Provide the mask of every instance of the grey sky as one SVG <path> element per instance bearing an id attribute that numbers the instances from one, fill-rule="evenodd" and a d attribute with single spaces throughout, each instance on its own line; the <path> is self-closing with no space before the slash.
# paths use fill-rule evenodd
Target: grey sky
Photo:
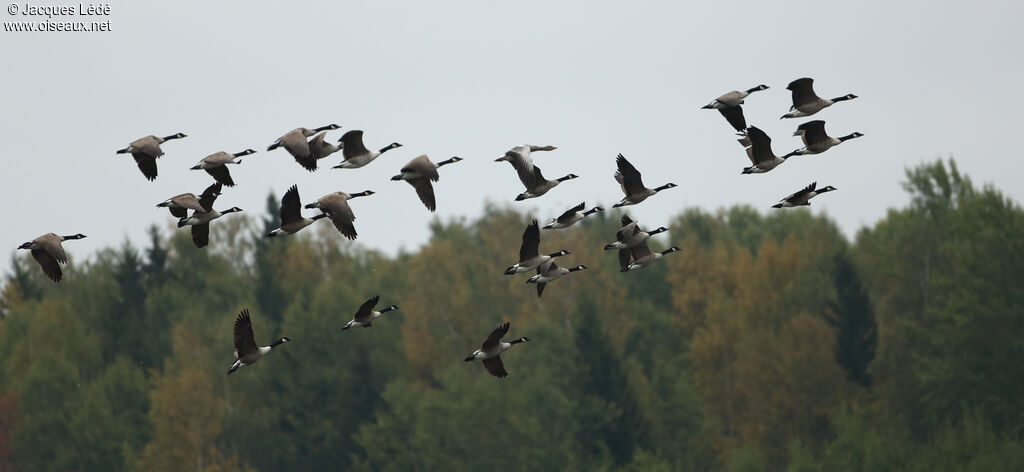
<path id="1" fill-rule="evenodd" d="M 639 168 L 650 188 L 671 180 L 680 185 L 629 210 L 653 228 L 690 205 L 710 210 L 744 202 L 763 209 L 812 181 L 841 189 L 814 201 L 812 211 L 828 213 L 850 235 L 908 200 L 899 185 L 905 167 L 952 154 L 977 183 L 992 183 L 1021 202 L 1020 147 L 1007 139 L 1018 134 L 1024 73 L 1017 58 L 1024 38 L 1017 24 L 1024 9 L 1019 2 L 952 2 L 933 6 L 876 2 L 478 2 L 346 2 L 185 1 L 163 2 L 111 1 L 111 33 L 0 33 L 3 103 L 0 113 L 0 190 L 8 207 L 0 244 L 9 253 L 22 242 L 47 232 L 88 234 L 68 250 L 79 258 L 128 238 L 142 246 L 149 224 L 171 225 L 170 215 L 153 205 L 177 193 L 202 191 L 212 178 L 188 168 L 213 151 L 258 150 L 230 170 L 239 186 L 225 190 L 216 207 L 237 206 L 262 216 L 266 195 L 298 184 L 304 203 L 334 190 L 375 190 L 377 195 L 353 202 L 361 244 L 393 253 L 399 247 L 413 249 L 426 241 L 431 217 L 408 184 L 388 181 L 406 161 L 424 152 L 436 161 L 458 154 L 466 161 L 441 169 L 441 181 L 435 185 L 439 217 L 478 216 L 487 200 L 512 203 L 544 220 L 583 200 L 608 207 L 622 196 L 613 178 L 615 154 L 622 152 Z M 739 175 L 748 162 L 730 127 L 716 111 L 698 109 L 721 93 L 764 83 L 772 87 L 747 99 L 746 120 L 768 132 L 778 155 L 802 145 L 792 133 L 804 119 L 778 120 L 789 109 L 788 81 L 805 76 L 816 78 L 815 89 L 824 98 L 855 92 L 860 98 L 819 112 L 833 137 L 859 131 L 867 135 L 818 156 L 797 157 L 766 175 Z M 333 142 L 347 129 L 364 129 L 367 147 L 378 148 L 396 140 L 404 145 L 359 170 L 333 170 L 341 154 L 325 159 L 316 173 L 305 172 L 284 150 L 265 150 L 282 133 L 299 126 L 314 127 L 334 122 L 344 127 L 327 135 Z M 579 175 L 539 199 L 511 202 L 522 188 L 509 164 L 492 162 L 511 146 L 524 143 L 559 146 L 557 151 L 534 155 L 549 179 L 571 172 Z M 143 135 L 185 132 L 189 138 L 165 144 L 156 182 L 146 181 L 130 158 L 113 152 Z M 2 13 L 3 21 L 31 19 Z"/>

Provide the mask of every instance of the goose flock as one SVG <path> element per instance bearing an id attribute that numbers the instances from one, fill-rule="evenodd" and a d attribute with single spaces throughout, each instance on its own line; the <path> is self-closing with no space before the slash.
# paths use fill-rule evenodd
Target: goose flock
<path id="1" fill-rule="evenodd" d="M 794 156 L 818 154 L 864 134 L 857 131 L 837 138 L 827 135 L 823 119 L 801 123 L 793 134 L 801 138 L 805 146 L 780 156 L 771 151 L 771 138 L 759 128 L 747 125 L 742 108 L 750 94 L 770 89 L 764 84 L 745 90 L 727 92 L 701 108 L 718 110 L 737 134 L 751 165 L 742 169 L 742 174 L 768 173 Z M 168 198 L 155 206 L 168 209 L 180 228 L 190 226 L 194 246 L 201 249 L 209 244 L 209 224 L 225 215 L 243 210 L 236 206 L 217 211 L 213 206 L 225 187 L 236 186 L 227 166 L 242 164 L 242 157 L 256 153 L 252 148 L 234 153 L 219 151 L 204 158 L 190 169 L 205 170 L 215 181 L 199 195 L 184 193 Z M 375 151 L 365 147 L 362 130 L 348 130 L 334 144 L 326 139 L 327 132 L 342 128 L 334 123 L 315 128 L 298 127 L 277 138 L 266 150 L 285 149 L 301 167 L 311 172 L 318 170 L 318 161 L 340 151 L 344 159 L 334 169 L 357 169 L 368 165 L 386 152 L 403 146 L 395 141 Z M 359 236 L 353 223 L 357 218 L 348 200 L 376 194 L 370 190 L 354 193 L 336 191 L 303 206 L 297 185 L 292 185 L 283 195 L 279 212 L 280 225 L 265 236 L 272 237 L 294 234 L 326 217 L 343 237 L 354 241 Z M 586 264 L 559 266 L 555 260 L 573 254 L 567 249 L 542 254 L 540 250 L 540 226 L 535 218 L 523 231 L 518 262 L 504 270 L 506 275 L 536 272 L 525 281 L 534 284 L 539 298 L 547 285 L 573 272 L 586 270 Z M 624 213 L 614 241 L 606 245 L 604 250 L 617 250 L 621 273 L 640 270 L 680 248 L 675 246 L 654 253 L 647 244 L 649 237 L 669 230 L 664 226 L 645 232 L 637 222 Z M 532 153 L 554 151 L 556 146 L 518 145 L 494 161 L 510 163 L 525 189 L 513 200 L 518 201 L 541 197 L 566 181 L 580 178 L 572 172 L 553 180 L 544 177 L 540 167 L 533 162 Z M 440 180 L 439 168 L 464 160 L 457 156 L 435 163 L 424 153 L 407 162 L 391 180 L 409 182 L 422 204 L 432 213 L 437 207 L 433 186 Z M 55 282 L 62 281 L 61 265 L 68 262 L 62 242 L 87 237 L 81 233 L 65 236 L 49 233 L 22 244 L 18 249 L 28 249 L 46 276 Z M 290 339 L 282 336 L 268 346 L 257 346 L 248 309 L 242 309 L 234 323 L 234 361 L 227 374 L 252 364 Z M 661 192 L 678 186 L 672 181 L 651 189 L 645 185 L 640 172 L 623 154 L 616 155 L 614 177 L 624 195 L 613 207 L 638 205 Z M 786 86 L 792 93 L 792 107 L 781 119 L 809 117 L 835 104 L 857 98 L 853 93 L 826 100 L 814 93 L 812 78 L 799 78 Z M 162 137 L 152 135 L 139 138 L 115 154 L 131 154 L 144 177 L 153 182 L 158 176 L 157 159 L 164 155 L 161 145 L 187 135 L 178 133 Z M 511 328 L 507 321 L 492 331 L 480 348 L 464 359 L 468 362 L 479 359 L 489 373 L 499 378 L 508 375 L 499 355 L 518 343 L 529 341 L 525 336 L 508 342 L 501 341 Z M 380 296 L 376 295 L 364 302 L 341 330 L 372 326 L 372 322 L 387 312 L 400 309 L 395 304 L 376 311 Z M 818 188 L 816 181 L 782 199 L 771 208 L 785 208 L 809 205 L 813 197 L 836 190 L 832 185 Z M 567 228 L 604 208 L 596 206 L 587 211 L 584 201 L 548 222 L 542 229 L 555 230 Z M 302 215 L 303 208 L 320 211 L 309 217 Z"/>

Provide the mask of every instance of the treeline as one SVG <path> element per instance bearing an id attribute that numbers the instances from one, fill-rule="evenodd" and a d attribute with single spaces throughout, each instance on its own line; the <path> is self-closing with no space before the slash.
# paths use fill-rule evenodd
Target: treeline
<path id="1" fill-rule="evenodd" d="M 502 270 L 515 261 L 526 214 L 494 206 L 476 221 L 434 222 L 430 241 L 418 251 L 391 257 L 350 244 L 325 224 L 311 237 L 263 238 L 276 224 L 276 198 L 270 196 L 262 220 L 231 219 L 213 227 L 215 246 L 197 251 L 185 232 L 156 230 L 144 249 L 127 243 L 101 251 L 89 264 L 74 264 L 60 286 L 47 281 L 28 256 L 16 255 L 2 290 L 0 326 L 0 471 L 484 470 L 733 471 L 1024 470 L 1024 211 L 994 188 L 977 188 L 949 162 L 928 163 L 906 173 L 911 202 L 848 241 L 829 218 L 801 210 L 764 211 L 739 206 L 713 213 L 691 209 L 675 217 L 665 240 L 683 249 L 639 272 L 620 274 L 615 256 L 601 248 L 615 237 L 618 213 L 598 213 L 570 230 L 543 232 L 541 250 L 571 249 L 563 264 L 585 263 L 591 269 L 551 283 L 540 301 L 524 277 L 503 276 Z M 234 317 L 243 306 L 251 309 L 257 341 L 263 345 L 284 334 L 293 340 L 265 360 L 228 377 Z M 532 338 L 503 357 L 510 376 L 502 380 L 463 360 L 500 321 L 511 321 L 510 335 Z M 362 301 L 376 294 L 400 307 L 366 329 L 339 331 Z M 650 229 L 666 222 L 642 221 Z"/>

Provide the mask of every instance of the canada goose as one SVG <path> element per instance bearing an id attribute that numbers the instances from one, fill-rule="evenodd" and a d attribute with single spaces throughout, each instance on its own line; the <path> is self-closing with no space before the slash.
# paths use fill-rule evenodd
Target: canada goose
<path id="1" fill-rule="evenodd" d="M 578 178 L 578 176 L 572 173 L 554 180 L 549 180 L 544 177 L 539 166 L 533 165 L 532 178 L 522 181 L 527 190 L 515 197 L 515 201 L 520 201 L 531 198 L 535 198 L 543 195 L 559 184 L 564 181 Z"/>
<path id="2" fill-rule="evenodd" d="M 153 181 L 157 176 L 157 170 L 156 159 L 164 154 L 159 145 L 171 139 L 180 139 L 187 136 L 182 133 L 177 133 L 173 135 L 162 137 L 163 138 L 151 135 L 143 137 L 132 142 L 125 148 L 120 149 L 115 152 L 118 154 L 131 153 L 139 169 L 148 180 Z"/>
<path id="3" fill-rule="evenodd" d="M 231 213 L 244 211 L 236 206 L 222 211 L 212 210 L 205 212 L 193 212 L 192 216 L 185 218 L 181 218 L 178 223 L 178 227 L 191 226 L 191 233 L 193 242 L 196 247 L 201 248 L 207 246 L 209 241 L 209 222 L 222 216 Z"/>
<path id="4" fill-rule="evenodd" d="M 856 132 L 837 138 L 828 136 L 825 130 L 825 121 L 821 120 L 815 120 L 800 124 L 792 136 L 800 136 L 804 143 L 805 147 L 797 150 L 791 154 L 796 155 L 819 154 L 847 140 L 863 136 L 862 133 Z"/>
<path id="5" fill-rule="evenodd" d="M 651 252 L 646 242 L 642 242 L 628 250 L 621 250 L 619 256 L 621 272 L 624 272 L 643 269 L 662 257 L 672 252 L 682 250 L 675 246 L 659 252 Z"/>
<path id="6" fill-rule="evenodd" d="M 188 209 L 199 212 L 209 211 L 212 207 L 200 205 L 200 202 L 205 200 L 208 205 L 212 205 L 212 201 L 221 193 L 222 188 L 222 184 L 218 182 L 211 185 L 204 190 L 200 197 L 196 197 L 194 193 L 186 193 L 175 196 L 156 205 L 158 207 L 165 207 L 169 209 L 171 215 L 180 219 L 186 217 Z"/>
<path id="7" fill-rule="evenodd" d="M 343 149 L 344 145 L 339 139 L 338 145 L 330 143 L 325 140 L 326 130 L 317 134 L 307 142 L 307 143 L 314 158 L 318 160 L 329 156 L 334 153 Z"/>
<path id="8" fill-rule="evenodd" d="M 734 90 L 722 95 L 708 104 L 702 107 L 702 109 L 720 109 L 738 106 L 744 104 L 744 99 L 752 93 L 768 89 L 768 86 L 763 84 L 743 91 L 738 91 Z"/>
<path id="9" fill-rule="evenodd" d="M 484 366 L 490 374 L 500 378 L 506 377 L 508 374 L 505 369 L 501 360 L 500 355 L 503 351 L 507 350 L 515 344 L 530 341 L 528 337 L 523 337 L 507 342 L 500 342 L 501 338 L 505 336 L 509 329 L 509 324 L 507 321 L 492 331 L 488 337 L 483 343 L 480 349 L 475 351 L 464 359 L 465 362 L 470 362 L 477 359 L 481 359 Z"/>
<path id="10" fill-rule="evenodd" d="M 346 324 L 341 330 L 347 330 L 353 327 L 371 327 L 373 320 L 381 316 L 386 312 L 399 309 L 399 307 L 393 304 L 386 307 L 379 311 L 372 310 L 377 304 L 379 300 L 379 294 L 363 303 L 355 314 L 353 319 Z"/>
<path id="11" fill-rule="evenodd" d="M 235 184 L 230 174 L 227 164 L 240 164 L 242 161 L 238 158 L 255 153 L 253 149 L 247 149 L 233 154 L 222 151 L 212 154 L 204 158 L 196 165 L 191 168 L 191 170 L 204 170 L 218 182 L 232 188 Z"/>
<path id="12" fill-rule="evenodd" d="M 534 165 L 531 156 L 531 152 L 556 150 L 558 148 L 554 146 L 519 145 L 514 147 L 508 151 L 501 157 L 494 160 L 498 162 L 506 161 L 510 163 L 516 171 L 521 181 L 529 188 L 528 182 L 532 182 L 534 178 Z"/>
<path id="13" fill-rule="evenodd" d="M 772 206 L 772 208 L 785 208 L 806 205 L 810 205 L 810 199 L 818 195 L 832 191 L 837 190 L 834 186 L 827 186 L 821 189 L 816 190 L 816 182 L 812 182 L 810 185 L 784 198 L 778 203 Z"/>
<path id="14" fill-rule="evenodd" d="M 616 233 L 616 241 L 605 246 L 604 250 L 623 249 L 628 249 L 646 241 L 650 236 L 658 234 L 669 230 L 665 227 L 661 227 L 649 232 L 642 231 L 635 221 L 631 220 L 626 214 L 623 214 L 620 219 L 622 226 L 620 230 Z"/>
<path id="15" fill-rule="evenodd" d="M 784 115 L 779 119 L 810 116 L 837 102 L 857 98 L 857 95 L 849 94 L 829 100 L 818 97 L 813 89 L 813 78 L 800 78 L 788 84 L 787 89 L 792 91 L 792 105 L 789 113 Z"/>
<path id="16" fill-rule="evenodd" d="M 279 147 L 283 146 L 302 167 L 310 171 L 315 171 L 317 167 L 316 159 L 311 152 L 310 147 L 306 139 L 321 131 L 340 129 L 340 126 L 336 124 L 331 124 L 310 130 L 312 129 L 300 127 L 288 132 L 279 138 L 266 149 L 271 151 Z"/>
<path id="17" fill-rule="evenodd" d="M 213 186 L 203 193 L 198 202 L 202 210 L 193 211 L 192 216 L 180 218 L 177 225 L 180 228 L 186 226 L 191 226 L 191 233 L 193 242 L 196 247 L 201 248 L 207 246 L 209 242 L 209 223 L 214 220 L 226 214 L 243 211 L 240 208 L 236 207 L 221 211 L 214 210 L 213 205 L 220 192 L 213 192 Z"/>
<path id="18" fill-rule="evenodd" d="M 783 163 L 794 154 L 790 153 L 782 156 L 776 156 L 771 149 L 771 138 L 757 127 L 750 126 L 747 131 L 747 136 L 738 140 L 741 144 L 745 146 L 747 156 L 754 165 L 744 168 L 741 174 L 749 174 L 766 173 Z"/>
<path id="19" fill-rule="evenodd" d="M 234 324 L 234 355 L 235 361 L 226 373 L 231 374 L 240 368 L 253 364 L 270 352 L 274 348 L 283 343 L 291 341 L 288 337 L 282 337 L 268 346 L 258 346 L 255 341 L 248 309 L 243 309 L 238 316 Z"/>
<path id="20" fill-rule="evenodd" d="M 59 264 L 67 264 L 67 257 L 61 242 L 68 240 L 75 240 L 87 237 L 81 233 L 68 236 L 61 236 L 54 233 L 47 233 L 32 240 L 24 243 L 17 248 L 30 250 L 33 257 L 41 267 L 45 275 L 55 282 L 60 282 L 62 278 L 62 271 Z"/>
<path id="21" fill-rule="evenodd" d="M 743 91 L 732 91 L 724 94 L 703 107 L 701 109 L 717 109 L 736 131 L 741 132 L 746 129 L 746 125 L 741 106 L 744 102 L 745 98 L 754 92 L 768 89 L 769 87 L 763 84 Z"/>
<path id="22" fill-rule="evenodd" d="M 504 273 L 507 275 L 526 272 L 535 269 L 544 263 L 554 258 L 570 254 L 570 252 L 564 249 L 557 252 L 545 255 L 539 255 L 539 249 L 540 233 L 537 220 L 533 220 L 531 224 L 527 226 L 522 236 L 522 242 L 519 253 L 520 255 L 520 262 L 507 268 Z"/>
<path id="23" fill-rule="evenodd" d="M 282 233 L 293 234 L 313 223 L 320 218 L 327 217 L 327 213 L 321 213 L 310 218 L 306 218 L 301 215 L 302 204 L 297 189 L 297 185 L 293 185 L 284 195 L 281 200 L 282 204 L 280 210 L 280 226 L 266 235 L 269 237 L 275 237 Z"/>
<path id="24" fill-rule="evenodd" d="M 459 157 L 452 157 L 446 160 L 436 163 L 432 162 L 427 155 L 421 155 L 409 161 L 401 170 L 401 173 L 392 177 L 392 181 L 404 180 L 413 186 L 422 203 L 432 212 L 436 210 L 436 204 L 433 189 L 431 182 L 437 182 L 439 179 L 438 168 L 445 165 L 461 161 L 463 159 Z"/>
<path id="25" fill-rule="evenodd" d="M 353 222 L 356 218 L 352 210 L 347 201 L 352 198 L 373 195 L 375 192 L 368 190 L 362 192 L 350 194 L 338 191 L 324 196 L 319 199 L 315 202 L 305 205 L 306 209 L 319 208 L 323 213 L 327 214 L 338 231 L 347 238 L 354 241 L 357 237 L 357 233 L 354 227 Z"/>
<path id="26" fill-rule="evenodd" d="M 554 259 L 550 259 L 537 267 L 537 274 L 528 279 L 526 283 L 533 283 L 537 284 L 537 294 L 539 299 L 547 283 L 549 283 L 569 273 L 581 270 L 587 269 L 586 265 L 578 265 L 572 268 L 565 268 L 557 266 Z"/>
<path id="27" fill-rule="evenodd" d="M 620 153 L 616 158 L 617 170 L 614 176 L 626 196 L 619 202 L 612 206 L 617 207 L 639 204 L 647 198 L 665 189 L 676 187 L 677 185 L 673 183 L 668 183 L 654 189 L 646 188 L 643 183 L 640 172 Z"/>
<path id="28" fill-rule="evenodd" d="M 387 151 L 402 146 L 401 144 L 394 142 L 377 151 L 368 150 L 363 143 L 363 130 L 350 130 L 343 135 L 338 141 L 342 143 L 344 160 L 333 168 L 357 168 L 365 166 Z"/>
<path id="29" fill-rule="evenodd" d="M 584 212 L 585 202 L 581 202 L 580 204 L 566 211 L 562 214 L 543 227 L 543 229 L 561 229 L 571 226 L 585 217 L 595 212 L 604 211 L 604 208 L 598 206 Z"/>

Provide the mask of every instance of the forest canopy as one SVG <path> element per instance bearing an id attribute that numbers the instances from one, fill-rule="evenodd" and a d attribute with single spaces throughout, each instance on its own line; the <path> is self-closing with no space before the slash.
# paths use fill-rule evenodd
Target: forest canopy
<path id="1" fill-rule="evenodd" d="M 1024 464 L 1024 211 L 995 188 L 975 186 L 951 161 L 927 163 L 907 171 L 905 186 L 911 201 L 848 240 L 829 217 L 803 209 L 764 210 L 742 205 L 711 212 L 690 208 L 672 218 L 667 235 L 653 237 L 652 250 L 677 245 L 681 250 L 639 272 L 620 273 L 617 258 L 602 246 L 615 238 L 621 212 L 601 212 L 566 230 L 543 231 L 541 248 L 572 250 L 561 265 L 587 264 L 589 270 L 558 280 L 538 299 L 526 276 L 504 276 L 501 271 L 515 261 L 523 229 L 531 217 L 507 206 L 492 206 L 477 220 L 435 221 L 424 247 L 392 257 L 344 240 L 326 223 L 310 234 L 269 239 L 263 235 L 277 225 L 276 196 L 270 195 L 262 219 L 233 218 L 215 226 L 210 248 L 194 248 L 187 232 L 154 227 L 144 248 L 127 242 L 109 247 L 84 263 L 72 261 L 61 284 L 50 283 L 27 254 L 13 254 L 0 303 L 0 472 L 86 470 L 119 471 L 367 470 L 850 471 L 904 470 L 1020 471 Z M 260 346 L 286 335 L 292 340 L 264 360 L 227 377 L 232 358 L 232 324 L 241 308 L 249 308 Z M 532 339 L 503 355 L 508 378 L 492 378 L 479 363 L 461 363 L 500 322 L 511 322 L 510 336 Z M 373 296 L 400 307 L 365 328 L 340 331 L 362 302 Z"/>

